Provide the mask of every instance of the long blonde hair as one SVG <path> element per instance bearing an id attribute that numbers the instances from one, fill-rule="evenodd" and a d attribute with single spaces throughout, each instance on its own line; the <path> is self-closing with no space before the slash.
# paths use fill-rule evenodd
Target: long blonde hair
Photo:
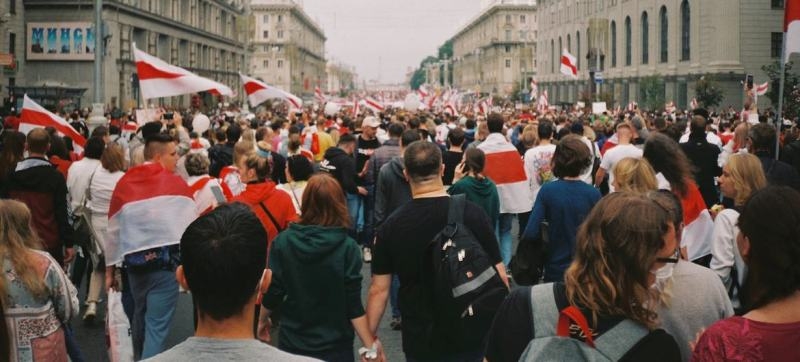
<path id="1" fill-rule="evenodd" d="M 38 299 L 46 298 L 48 291 L 43 279 L 37 272 L 35 256 L 30 249 L 41 249 L 41 241 L 31 226 L 31 214 L 27 206 L 19 201 L 11 200 L 0 200 L 0 262 L 4 263 L 8 259 L 13 265 L 13 270 L 31 294 Z M 0 279 L 0 296 L 7 299 L 8 293 L 8 280 L 4 274 Z"/>
<path id="2" fill-rule="evenodd" d="M 651 329 L 656 327 L 657 315 L 651 308 L 657 300 L 657 294 L 651 290 L 649 283 L 650 270 L 656 261 L 658 251 L 665 246 L 665 237 L 671 225 L 670 215 L 660 206 L 642 194 L 623 192 L 616 192 L 605 197 L 598 202 L 580 227 L 576 238 L 575 257 L 564 276 L 568 300 L 571 305 L 582 307 L 591 310 L 595 326 L 599 316 L 623 316 L 646 326 Z"/>
<path id="3" fill-rule="evenodd" d="M 747 153 L 738 153 L 730 156 L 726 167 L 729 173 L 730 179 L 733 183 L 736 193 L 734 203 L 737 207 L 743 205 L 753 192 L 767 186 L 767 181 L 760 160 L 755 155 Z"/>
<path id="4" fill-rule="evenodd" d="M 633 158 L 629 157 L 621 160 L 616 164 L 612 171 L 617 185 L 616 191 L 626 191 L 644 193 L 651 191 L 657 190 L 658 186 L 654 170 L 647 160 L 639 158 Z"/>

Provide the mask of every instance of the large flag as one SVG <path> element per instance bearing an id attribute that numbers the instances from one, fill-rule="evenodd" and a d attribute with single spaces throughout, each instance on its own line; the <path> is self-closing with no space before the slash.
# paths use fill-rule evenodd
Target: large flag
<path id="1" fill-rule="evenodd" d="M 164 97 L 168 97 L 205 91 L 232 97 L 235 93 L 227 86 L 209 79 L 199 76 L 184 69 L 170 64 L 156 57 L 150 55 L 136 48 L 135 43 L 133 47 L 138 77 L 142 94 L 145 99 Z"/>
<path id="2" fill-rule="evenodd" d="M 492 133 L 482 142 L 477 147 L 485 153 L 485 163 L 484 174 L 493 181 L 496 185 L 500 200 L 500 213 L 516 213 L 530 212 L 533 200 L 523 161 L 517 149 L 502 134 Z"/>
<path id="3" fill-rule="evenodd" d="M 577 61 L 576 57 L 572 55 L 565 49 L 563 49 L 561 59 L 561 63 L 560 70 L 562 74 L 572 77 L 573 79 L 577 79 L 578 77 Z"/>
<path id="4" fill-rule="evenodd" d="M 81 153 L 87 140 L 78 132 L 64 119 L 52 113 L 32 100 L 26 95 L 24 95 L 23 105 L 20 116 L 20 121 L 18 131 L 24 134 L 35 128 L 53 127 L 62 136 L 70 137 L 73 141 L 73 145 L 77 153 Z"/>
<path id="5" fill-rule="evenodd" d="M 761 96 L 765 95 L 767 92 L 769 88 L 769 82 L 765 82 L 765 83 L 757 85 L 755 91 L 756 95 Z"/>
<path id="6" fill-rule="evenodd" d="M 302 99 L 290 93 L 278 88 L 270 86 L 256 79 L 244 75 L 240 73 L 242 83 L 251 106 L 255 107 L 269 99 L 279 98 L 285 100 L 293 107 L 297 109 L 302 109 L 303 102 Z"/>
<path id="7" fill-rule="evenodd" d="M 315 97 L 317 101 L 317 102 L 321 104 L 326 102 L 327 98 L 322 91 L 319 86 L 316 86 L 315 89 Z"/>
<path id="8" fill-rule="evenodd" d="M 695 260 L 711 253 L 711 240 L 714 223 L 697 186 L 691 181 L 687 195 L 681 200 L 684 216 L 684 224 L 683 235 L 681 241 L 681 247 L 687 247 L 687 256 L 689 260 Z"/>
<path id="9" fill-rule="evenodd" d="M 800 52 L 800 0 L 785 0 L 785 17 L 784 21 L 785 43 L 785 55 L 784 62 L 788 62 L 791 54 L 794 53 Z"/>
<path id="10" fill-rule="evenodd" d="M 366 96 L 364 100 L 366 106 L 371 109 L 375 112 L 382 112 L 385 110 L 385 106 L 382 103 L 370 96 Z"/>
<path id="11" fill-rule="evenodd" d="M 163 246 L 178 244 L 183 233 L 188 226 L 197 216 L 197 205 L 193 199 L 193 194 L 185 181 L 175 174 L 167 171 L 158 163 L 147 163 L 129 169 L 117 184 L 112 194 L 109 211 L 108 234 L 104 247 L 106 265 L 110 266 L 122 262 L 125 255 L 135 252 Z"/>

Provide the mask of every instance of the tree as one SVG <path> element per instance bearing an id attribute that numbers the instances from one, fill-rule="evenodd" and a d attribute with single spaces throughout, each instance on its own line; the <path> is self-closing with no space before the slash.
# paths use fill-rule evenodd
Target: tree
<path id="1" fill-rule="evenodd" d="M 695 86 L 695 95 L 700 107 L 708 109 L 707 108 L 715 107 L 722 103 L 723 97 L 723 92 L 714 78 L 714 77 L 709 74 L 700 77 Z"/>
<path id="2" fill-rule="evenodd" d="M 453 54 L 453 43 L 451 38 L 438 48 L 438 59 L 450 59 L 451 61 L 448 66 L 447 73 L 445 73 L 444 66 L 440 66 L 440 80 L 441 84 L 453 84 L 453 66 L 452 62 Z M 445 74 L 447 74 L 448 78 L 447 82 L 444 81 Z"/>
<path id="3" fill-rule="evenodd" d="M 800 115 L 800 102 L 795 94 L 798 92 L 798 85 L 800 85 L 800 75 L 791 71 L 794 62 L 787 62 L 785 68 L 784 101 L 783 105 L 784 117 L 790 119 Z M 780 75 L 780 64 L 778 60 L 771 64 L 762 66 L 762 70 L 766 73 L 769 78 L 769 89 L 765 96 L 770 99 L 774 109 L 777 109 L 779 95 Z"/>
<path id="4" fill-rule="evenodd" d="M 419 88 L 423 84 L 426 82 L 426 71 L 427 65 L 436 62 L 437 58 L 432 56 L 428 56 L 421 62 L 419 68 L 417 68 L 412 76 L 409 84 L 411 89 L 415 90 Z"/>
<path id="5" fill-rule="evenodd" d="M 653 111 L 664 108 L 665 102 L 665 84 L 663 79 L 660 75 L 657 74 L 641 78 L 640 84 L 639 104 L 648 110 Z"/>

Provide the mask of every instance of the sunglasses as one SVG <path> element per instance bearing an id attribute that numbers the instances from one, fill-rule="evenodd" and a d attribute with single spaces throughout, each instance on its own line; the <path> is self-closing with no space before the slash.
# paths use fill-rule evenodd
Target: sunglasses
<path id="1" fill-rule="evenodd" d="M 655 260 L 658 262 L 667 263 L 676 263 L 679 261 L 680 257 L 680 249 L 676 249 L 674 253 L 673 253 L 671 257 L 659 257 Z"/>

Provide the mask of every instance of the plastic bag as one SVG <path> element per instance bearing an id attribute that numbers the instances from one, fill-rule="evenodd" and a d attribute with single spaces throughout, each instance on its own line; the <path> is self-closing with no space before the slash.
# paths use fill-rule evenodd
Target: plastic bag
<path id="1" fill-rule="evenodd" d="M 109 359 L 112 362 L 133 362 L 133 347 L 131 333 L 131 326 L 123 307 L 122 300 L 122 293 L 110 289 L 108 292 L 107 330 L 106 328 Z"/>

